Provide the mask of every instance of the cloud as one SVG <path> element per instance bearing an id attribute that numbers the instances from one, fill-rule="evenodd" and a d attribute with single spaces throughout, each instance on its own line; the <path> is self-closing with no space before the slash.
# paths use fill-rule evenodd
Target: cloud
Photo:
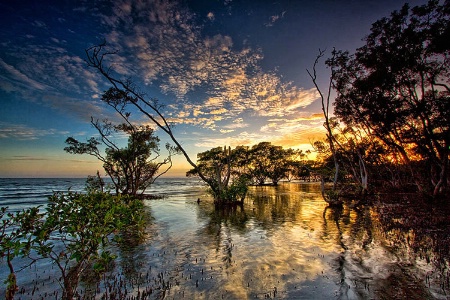
<path id="1" fill-rule="evenodd" d="M 236 74 L 220 84 L 217 88 L 210 92 L 213 96 L 208 99 L 204 104 L 202 108 L 202 112 L 206 113 L 213 108 L 216 109 L 229 106 L 228 109 L 232 115 L 236 115 L 246 111 L 253 111 L 260 116 L 284 116 L 296 114 L 302 109 L 308 106 L 318 99 L 319 96 L 315 88 L 306 90 L 295 86 L 290 83 L 285 83 L 281 81 L 280 77 L 273 73 L 264 73 L 259 71 L 258 73 L 250 77 L 245 76 L 241 73 Z"/>
<path id="2" fill-rule="evenodd" d="M 281 19 L 284 18 L 286 11 L 284 11 L 279 14 L 270 16 L 268 22 L 264 24 L 264 26 L 269 27 L 275 26 L 274 25 L 275 23 Z"/>
<path id="3" fill-rule="evenodd" d="M 43 104 L 47 106 L 64 114 L 67 114 L 77 118 L 77 119 L 85 121 L 90 123 L 91 117 L 96 117 L 100 118 L 105 117 L 112 119 L 114 119 L 114 115 L 109 115 L 105 116 L 105 112 L 103 108 L 99 102 L 95 102 L 91 99 L 81 99 L 67 96 L 63 94 L 56 93 L 52 93 L 47 95 L 42 96 L 41 100 Z"/>
<path id="4" fill-rule="evenodd" d="M 49 62 L 39 64 L 38 61 L 42 61 L 37 57 L 28 57 L 27 59 L 31 65 L 22 71 L 6 63 L 0 58 L 0 66 L 10 74 L 0 75 L 0 89 L 9 93 L 13 92 L 19 94 L 21 99 L 32 102 L 39 103 L 63 113 L 69 115 L 89 121 L 92 115 L 98 115 L 102 114 L 102 110 L 98 103 L 92 101 L 92 92 L 96 93 L 100 93 L 98 82 L 93 74 L 83 69 L 78 69 L 73 65 L 65 65 L 57 63 L 69 58 L 63 56 L 54 58 L 57 65 L 53 65 Z M 91 90 L 91 96 L 87 96 L 84 100 L 80 95 Z M 39 78 L 43 82 L 38 82 L 31 78 Z M 78 59 L 72 58 L 77 64 L 81 63 Z M 41 74 L 54 74 L 51 77 Z M 68 96 L 75 93 L 76 97 Z"/>
<path id="5" fill-rule="evenodd" d="M 215 115 L 220 115 L 228 112 L 228 110 L 224 108 L 220 108 L 220 109 L 213 110 L 209 112 L 210 114 Z"/>
<path id="6" fill-rule="evenodd" d="M 0 60 L 0 89 L 9 93 L 15 93 L 19 95 L 18 99 L 41 104 L 63 113 L 88 121 L 93 114 L 102 115 L 103 111 L 96 101 L 91 101 L 104 91 L 103 82 L 100 75 L 86 68 L 85 60 L 76 55 L 70 54 L 67 49 L 59 46 L 63 40 L 59 39 L 50 39 L 48 45 L 37 44 L 29 43 L 20 47 L 13 46 L 8 54 Z"/>
<path id="7" fill-rule="evenodd" d="M 220 129 L 220 131 L 219 129 L 220 133 L 226 134 L 227 133 L 233 132 L 235 130 L 225 129 Z"/>
<path id="8" fill-rule="evenodd" d="M 280 17 L 279 15 L 274 15 L 269 18 L 269 22 L 264 24 L 267 27 L 272 27 L 274 24 Z"/>
<path id="9" fill-rule="evenodd" d="M 242 118 L 238 118 L 233 120 L 232 119 L 232 123 L 220 126 L 220 132 L 225 134 L 228 133 L 234 132 L 238 129 L 241 129 L 246 128 L 250 126 L 249 124 L 244 122 Z"/>
<path id="10" fill-rule="evenodd" d="M 323 138 L 325 132 L 322 126 L 310 126 L 304 125 L 292 126 L 292 124 L 288 124 L 282 128 L 276 127 L 272 128 L 277 130 L 276 135 L 272 131 L 262 132 L 256 132 L 250 133 L 246 131 L 231 136 L 227 136 L 228 130 L 221 130 L 222 135 L 205 136 L 204 134 L 200 135 L 196 138 L 195 146 L 203 148 L 213 148 L 219 145 L 224 145 L 234 147 L 243 145 L 244 146 L 251 146 L 263 142 L 269 141 L 276 145 L 281 145 L 286 148 L 293 148 L 307 150 L 312 148 L 312 142 Z"/>
<path id="11" fill-rule="evenodd" d="M 250 133 L 246 132 L 244 132 L 232 137 L 199 137 L 197 142 L 194 145 L 198 147 L 211 148 L 217 147 L 219 145 L 224 145 L 234 147 L 242 145 L 246 145 L 249 146 L 255 144 L 255 142 L 261 140 L 261 137 L 257 134 Z"/>
<path id="12" fill-rule="evenodd" d="M 312 142 L 323 138 L 325 134 L 325 130 L 323 126 L 323 122 L 324 118 L 322 113 L 310 113 L 304 112 L 299 114 L 299 116 L 295 116 L 291 118 L 274 118 L 268 119 L 267 124 L 261 126 L 260 131 L 261 135 L 270 136 L 272 143 L 282 145 L 285 147 L 301 148 L 306 149 L 311 147 Z"/>
<path id="13" fill-rule="evenodd" d="M 282 123 L 286 122 L 291 123 L 296 123 L 305 121 L 309 121 L 311 123 L 316 122 L 319 120 L 324 120 L 324 118 L 323 113 L 316 113 L 300 112 L 297 114 L 292 118 L 287 120 L 288 119 L 282 118 L 274 118 L 268 119 L 268 122 L 273 122 L 278 123 L 278 122 Z"/>
<path id="14" fill-rule="evenodd" d="M 312 113 L 311 115 L 305 116 L 301 116 L 297 118 L 296 117 L 296 121 L 309 121 L 324 120 L 324 117 L 323 113 Z"/>
<path id="15" fill-rule="evenodd" d="M 296 86 L 291 82 L 285 82 L 275 70 L 268 70 L 261 69 L 262 51 L 245 46 L 238 47 L 230 36 L 225 34 L 205 35 L 202 29 L 205 20 L 211 20 L 216 17 L 211 11 L 205 16 L 196 15 L 180 2 L 164 0 L 158 1 L 142 1 L 120 0 L 114 2 L 111 12 L 101 14 L 102 22 L 108 26 L 106 36 L 109 47 L 117 50 L 118 54 L 111 58 L 112 68 L 121 75 L 128 77 L 141 78 L 144 84 L 152 87 L 158 86 L 163 93 L 176 98 L 170 105 L 171 110 L 167 112 L 171 121 L 176 124 L 189 124 L 211 129 L 221 128 L 222 132 L 229 132 L 223 123 L 219 126 L 217 122 L 243 117 L 244 114 L 262 117 L 285 117 L 294 115 L 314 102 L 318 97 L 316 89 L 304 89 Z M 271 25 L 284 17 L 285 11 L 271 17 Z M 96 89 L 94 78 L 86 78 L 91 88 Z"/>
<path id="16" fill-rule="evenodd" d="M 53 161 L 55 159 L 51 158 L 53 159 L 42 157 L 26 156 L 22 156 L 20 155 L 18 156 L 12 156 L 8 158 L 4 159 L 6 160 L 15 161 L 49 161 L 49 160 Z"/>
<path id="17" fill-rule="evenodd" d="M 226 125 L 216 126 L 222 134 L 221 136 L 204 134 L 198 136 L 195 140 L 198 147 L 204 147 L 211 148 L 220 145 L 225 145 L 235 147 L 240 145 L 251 146 L 261 142 L 269 141 L 275 144 L 294 148 L 307 150 L 312 148 L 311 143 L 319 139 L 322 139 L 325 133 L 323 125 L 323 115 L 319 113 L 303 113 L 300 117 L 286 118 L 274 118 L 266 120 L 261 126 L 259 131 L 238 131 L 251 126 L 239 118 Z"/>
<path id="18" fill-rule="evenodd" d="M 8 85 L 6 84 L 2 84 L 2 89 L 9 91 L 15 91 L 19 89 L 19 87 L 14 87 L 17 83 L 21 87 L 31 87 L 38 90 L 43 90 L 47 87 L 42 84 L 31 78 L 13 66 L 5 62 L 0 57 L 0 67 L 6 71 L 10 76 L 1 76 L 3 80 L 8 81 Z"/>
<path id="19" fill-rule="evenodd" d="M 241 118 L 236 118 L 238 119 L 234 119 L 232 123 L 227 125 L 223 126 L 223 128 L 235 130 L 236 129 L 249 127 L 249 124 L 244 122 L 245 121 Z"/>
<path id="20" fill-rule="evenodd" d="M 21 141 L 28 140 L 36 140 L 46 136 L 57 135 L 66 135 L 70 133 L 66 131 L 59 131 L 55 129 L 50 128 L 45 130 L 33 128 L 20 124 L 9 124 L 4 122 L 0 122 L 0 139 L 8 139 L 23 140 Z"/>
<path id="21" fill-rule="evenodd" d="M 9 79 L 4 76 L 2 76 L 0 75 L 1 80 L 0 81 L 0 89 L 8 93 L 17 91 L 18 89 L 18 87 L 10 82 Z"/>
<path id="22" fill-rule="evenodd" d="M 295 97 L 300 92 L 292 87 L 286 91 L 287 85 L 274 73 L 265 73 L 260 70 L 259 63 L 263 57 L 260 51 L 244 47 L 240 49 L 235 47 L 230 36 L 219 34 L 212 36 L 204 36 L 198 23 L 198 17 L 177 3 L 166 1 L 149 2 L 117 1 L 112 15 L 104 15 L 103 19 L 111 25 L 110 31 L 107 37 L 112 48 L 119 50 L 128 60 L 119 57 L 115 58 L 114 67 L 120 74 L 129 75 L 129 70 L 133 69 L 140 74 L 146 84 L 158 84 L 164 93 L 175 95 L 177 98 L 186 100 L 188 93 L 202 89 L 220 100 L 219 105 L 223 108 L 227 102 L 238 112 L 266 100 L 273 103 L 283 101 L 285 97 Z M 261 86 L 265 86 L 271 80 L 270 93 L 265 96 L 257 91 Z M 209 108 L 205 107 L 206 114 Z M 261 101 L 256 101 L 255 96 Z"/>
<path id="23" fill-rule="evenodd" d="M 84 159 L 59 159 L 54 157 L 38 156 L 16 155 L 17 156 L 12 156 L 5 158 L 1 159 L 4 161 L 20 161 L 29 162 L 38 161 L 36 162 L 43 161 L 47 161 L 53 163 L 57 162 L 74 163 L 99 164 L 98 163 L 98 162 L 94 160 Z"/>
<path id="24" fill-rule="evenodd" d="M 277 136 L 271 140 L 273 144 L 282 145 L 285 147 L 290 147 L 299 148 L 302 146 L 306 145 L 312 148 L 311 144 L 317 140 L 322 140 L 325 135 L 325 129 L 320 125 L 318 126 L 300 126 L 296 128 L 289 128 L 289 132 L 284 131 L 278 136 Z"/>
<path id="25" fill-rule="evenodd" d="M 42 28 L 47 28 L 47 26 L 45 22 L 37 20 L 36 20 L 31 24 L 34 26 Z"/>
<path id="26" fill-rule="evenodd" d="M 276 70 L 264 70 L 261 63 L 264 57 L 261 49 L 251 48 L 248 44 L 235 41 L 226 33 L 206 34 L 203 27 L 219 16 L 211 12 L 197 16 L 181 2 L 165 0 L 151 1 L 117 0 L 106 9 L 99 7 L 92 16 L 86 15 L 91 11 L 88 2 L 72 11 L 101 21 L 102 34 L 110 47 L 119 52 L 105 61 L 111 63 L 111 67 L 122 78 L 131 78 L 143 86 L 143 90 L 158 88 L 171 99 L 165 115 L 170 123 L 197 126 L 224 133 L 238 132 L 242 140 L 249 139 L 240 132 L 250 126 L 247 117 L 256 117 L 267 126 L 267 133 L 274 131 L 269 120 L 279 119 L 292 120 L 319 97 L 314 89 L 304 89 L 284 80 Z M 25 46 L 13 48 L 0 62 L 0 68 L 4 70 L 0 75 L 0 90 L 19 93 L 26 101 L 34 101 L 66 114 L 88 121 L 91 115 L 99 117 L 106 113 L 97 100 L 106 86 L 100 74 L 86 68 L 84 59 L 69 49 L 70 39 L 49 33 L 52 27 L 39 21 L 34 23 L 36 29 L 47 34 L 46 44 L 36 44 L 42 39 L 36 30 Z M 270 17 L 270 23 L 280 22 L 284 15 L 284 11 Z M 226 1 L 225 6 L 230 5 L 232 1 Z"/>
<path id="27" fill-rule="evenodd" d="M 297 112 L 296 110 L 299 108 L 304 108 L 308 106 L 318 99 L 319 94 L 315 87 L 308 90 L 299 89 L 295 88 L 292 88 L 285 93 L 285 100 L 287 100 L 287 105 L 285 105 L 285 110 L 288 112 L 293 112 L 291 111 Z"/>

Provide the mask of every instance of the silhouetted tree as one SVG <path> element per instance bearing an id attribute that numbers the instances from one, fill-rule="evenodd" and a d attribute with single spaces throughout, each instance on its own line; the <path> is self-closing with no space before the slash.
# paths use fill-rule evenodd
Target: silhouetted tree
<path id="1" fill-rule="evenodd" d="M 262 142 L 252 146 L 250 150 L 250 159 L 249 163 L 250 167 L 250 174 L 253 180 L 259 185 L 264 185 L 268 177 L 269 169 L 271 167 L 270 152 L 272 146 L 270 142 Z"/>
<path id="2" fill-rule="evenodd" d="M 264 185 L 268 179 L 276 186 L 281 179 L 288 179 L 290 168 L 292 167 L 291 163 L 299 159 L 301 152 L 290 148 L 284 150 L 282 146 L 273 145 L 269 142 L 260 142 L 249 149 L 248 173 L 255 183 L 259 185 Z"/>
<path id="3" fill-rule="evenodd" d="M 366 194 L 368 189 L 368 179 L 369 175 L 367 163 L 367 156 L 374 140 L 356 127 L 341 127 L 341 124 L 332 117 L 333 123 L 332 129 L 333 131 L 333 139 L 339 160 L 342 166 L 340 176 L 345 176 L 347 179 L 341 178 L 344 184 L 356 186 L 361 193 Z"/>
<path id="4" fill-rule="evenodd" d="M 289 148 L 284 151 L 285 153 L 285 158 L 283 162 L 282 163 L 284 170 L 284 176 L 283 178 L 288 180 L 289 181 L 293 180 L 294 179 L 299 179 L 298 175 L 302 172 L 300 171 L 305 168 L 306 164 L 305 159 L 308 156 L 301 150 L 296 150 Z"/>
<path id="5" fill-rule="evenodd" d="M 198 154 L 197 164 L 198 168 L 190 170 L 187 174 L 189 176 L 198 175 L 197 170 L 199 169 L 209 180 L 214 179 L 214 185 L 220 185 L 219 190 L 226 186 L 227 183 L 246 178 L 246 181 L 252 181 L 256 184 L 261 185 L 265 184 L 266 180 L 270 180 L 275 185 L 282 179 L 288 179 L 290 173 L 297 166 L 296 162 L 304 156 L 301 150 L 288 149 L 284 149 L 280 146 L 273 145 L 269 142 L 262 142 L 249 148 L 248 146 L 239 146 L 234 149 L 218 147 Z"/>
<path id="6" fill-rule="evenodd" d="M 247 146 L 238 146 L 232 150 L 233 166 L 232 170 L 231 171 L 232 176 L 238 177 L 244 175 L 246 175 L 249 179 L 250 177 L 249 164 L 250 158 L 250 154 L 249 147 Z"/>
<path id="7" fill-rule="evenodd" d="M 419 190 L 425 190 L 424 183 L 429 180 L 432 195 L 438 195 L 446 189 L 449 183 L 450 126 L 450 88 L 449 84 L 450 64 L 450 1 L 445 1 L 441 4 L 435 0 L 431 0 L 425 5 L 410 9 L 408 5 L 404 5 L 401 10 L 393 12 L 390 17 L 381 19 L 373 24 L 370 33 L 365 39 L 366 44 L 351 55 L 347 52 L 333 51 L 333 58 L 327 61 L 333 72 L 333 86 L 338 93 L 335 104 L 335 114 L 350 127 L 358 126 L 381 141 L 389 151 L 402 159 L 402 163 L 408 166 Z M 428 167 L 427 176 L 418 173 L 412 162 L 418 158 L 426 162 Z"/>
<path id="8" fill-rule="evenodd" d="M 273 185 L 277 185 L 280 180 L 284 179 L 288 179 L 289 175 L 289 171 L 291 170 L 293 164 L 301 160 L 303 155 L 302 150 L 296 150 L 291 148 L 285 149 L 281 146 L 270 145 L 269 158 L 270 164 L 267 170 L 267 178 L 271 181 Z"/>

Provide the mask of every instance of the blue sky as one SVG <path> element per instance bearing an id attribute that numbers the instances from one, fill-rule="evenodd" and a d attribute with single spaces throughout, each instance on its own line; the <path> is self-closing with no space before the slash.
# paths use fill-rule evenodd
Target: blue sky
<path id="1" fill-rule="evenodd" d="M 100 101 L 101 95 L 109 86 L 95 70 L 87 67 L 85 49 L 104 41 L 118 53 L 114 56 L 113 67 L 121 78 L 130 78 L 150 97 L 158 98 L 165 106 L 164 113 L 175 126 L 175 134 L 193 158 L 200 152 L 218 146 L 252 145 L 262 141 L 307 150 L 312 142 L 323 135 L 320 101 L 306 70 L 311 68 L 319 49 L 339 49 L 353 51 L 363 44 L 362 40 L 369 32 L 372 23 L 402 6 L 404 2 L 388 0 L 374 1 L 339 0 L 295 1 L 239 1 L 235 0 L 207 1 L 144 1 L 121 0 L 117 1 L 0 1 L 0 89 L 0 177 L 84 177 L 102 169 L 101 164 L 91 157 L 70 155 L 63 151 L 65 138 L 72 136 L 82 141 L 96 134 L 90 124 L 90 118 L 119 120 L 110 109 Z M 175 159 L 173 175 L 182 175 L 189 168 L 181 155 Z M 319 82 L 325 89 L 328 74 L 322 64 L 319 69 Z M 138 113 L 132 112 L 133 120 L 138 124 L 147 124 L 148 120 Z M 161 132 L 156 131 L 163 143 L 169 139 Z M 423 4 L 427 1 L 409 1 L 411 6 Z M 125 138 L 117 137 L 118 143 L 125 143 Z"/>

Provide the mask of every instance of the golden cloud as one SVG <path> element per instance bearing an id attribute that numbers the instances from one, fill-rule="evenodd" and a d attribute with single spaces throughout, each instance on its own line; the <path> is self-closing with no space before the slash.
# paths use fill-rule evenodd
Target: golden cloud
<path id="1" fill-rule="evenodd" d="M 228 112 L 228 110 L 224 108 L 220 108 L 220 109 L 213 110 L 209 112 L 210 114 L 214 115 L 218 115 L 223 114 Z"/>
<path id="2" fill-rule="evenodd" d="M 233 132 L 235 130 L 229 129 L 220 129 L 220 131 L 219 129 L 220 133 L 226 134 L 227 133 Z"/>

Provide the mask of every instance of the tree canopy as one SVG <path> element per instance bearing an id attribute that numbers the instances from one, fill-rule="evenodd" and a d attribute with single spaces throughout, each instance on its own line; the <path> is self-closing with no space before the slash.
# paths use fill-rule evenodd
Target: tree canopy
<path id="1" fill-rule="evenodd" d="M 152 128 L 148 126 L 137 126 L 130 123 L 123 123 L 118 125 L 114 125 L 106 120 L 102 122 L 92 120 L 91 123 L 96 128 L 100 135 L 99 139 L 92 137 L 85 142 L 80 142 L 71 136 L 65 140 L 68 146 L 63 149 L 67 152 L 74 154 L 88 154 L 94 156 L 103 162 L 103 166 L 105 171 L 111 179 L 115 187 L 117 193 L 134 195 L 141 194 L 160 176 L 168 171 L 172 165 L 171 156 L 177 152 L 176 148 L 166 145 L 169 155 L 161 161 L 157 161 L 160 156 L 159 142 L 159 138 L 155 136 Z M 113 133 L 125 133 L 128 137 L 128 142 L 126 147 L 121 147 L 112 139 Z M 99 148 L 102 144 L 106 147 L 105 154 L 102 154 Z M 159 169 L 166 164 L 167 166 L 164 171 L 158 174 Z"/>
<path id="2" fill-rule="evenodd" d="M 269 142 L 261 142 L 251 147 L 243 146 L 239 146 L 234 149 L 228 148 L 217 147 L 201 153 L 197 154 L 197 167 L 187 172 L 187 176 L 198 176 L 200 171 L 207 180 L 207 182 L 212 189 L 212 193 L 216 200 L 234 201 L 243 199 L 247 190 L 247 186 L 250 184 L 264 185 L 268 181 L 275 185 L 282 179 L 292 178 L 296 176 L 300 177 L 303 166 L 299 161 L 305 157 L 301 150 L 288 149 L 284 149 L 280 146 L 273 145 Z"/>
<path id="3" fill-rule="evenodd" d="M 333 57 L 326 62 L 331 67 L 333 76 L 333 86 L 337 92 L 335 103 L 335 115 L 349 127 L 357 127 L 364 131 L 366 135 L 372 136 L 381 141 L 389 153 L 391 160 L 410 166 L 411 175 L 415 178 L 417 187 L 425 191 L 429 185 L 433 196 L 443 192 L 448 186 L 450 134 L 449 128 L 450 122 L 450 63 L 450 6 L 448 0 L 441 4 L 437 1 L 431 0 L 425 5 L 411 8 L 406 3 L 401 10 L 393 12 L 390 17 L 383 18 L 373 24 L 370 34 L 365 39 L 366 43 L 353 54 L 342 51 L 333 51 Z M 425 162 L 427 167 L 426 175 L 419 173 L 412 163 L 418 161 Z"/>

